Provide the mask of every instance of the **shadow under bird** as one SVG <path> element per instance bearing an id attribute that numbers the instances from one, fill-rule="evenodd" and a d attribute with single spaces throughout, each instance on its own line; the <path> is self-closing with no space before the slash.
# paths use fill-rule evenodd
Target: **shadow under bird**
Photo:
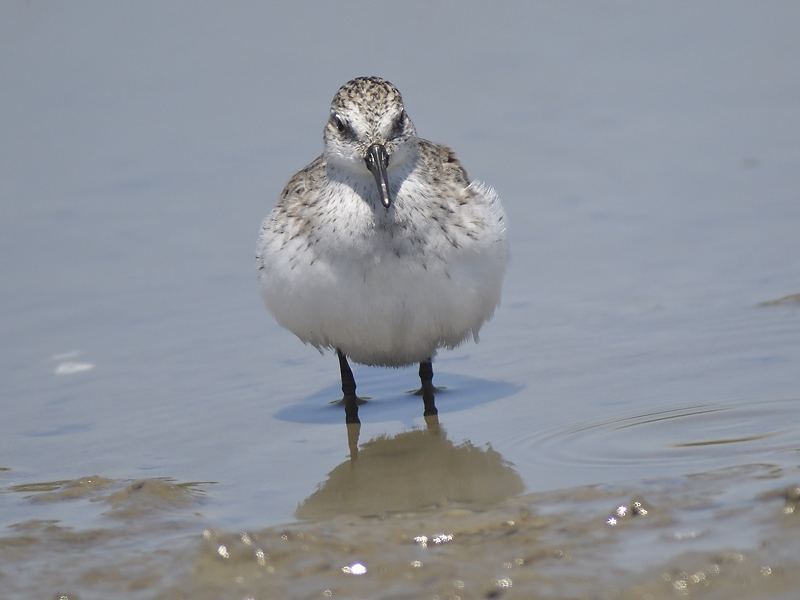
<path id="1" fill-rule="evenodd" d="M 477 339 L 480 327 L 491 318 L 499 302 L 509 255 L 503 207 L 494 189 L 471 180 L 451 149 L 418 137 L 396 87 L 381 77 L 359 77 L 344 84 L 334 96 L 324 134 L 324 153 L 290 179 L 273 210 L 261 226 L 256 259 L 261 293 L 266 306 L 278 323 L 315 348 L 334 350 L 338 356 L 347 422 L 358 422 L 356 384 L 347 359 L 371 366 L 398 367 L 418 363 L 426 416 L 435 414 L 432 360 L 439 348 L 453 349 L 469 338 Z"/>

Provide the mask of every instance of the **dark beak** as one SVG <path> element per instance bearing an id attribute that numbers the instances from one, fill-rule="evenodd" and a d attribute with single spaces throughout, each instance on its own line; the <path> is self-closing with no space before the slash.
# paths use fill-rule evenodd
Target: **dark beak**
<path id="1" fill-rule="evenodd" d="M 365 160 L 367 167 L 374 177 L 378 188 L 382 204 L 388 209 L 392 201 L 389 191 L 389 184 L 387 172 L 389 161 L 389 157 L 384 146 L 378 143 L 374 143 L 368 148 Z"/>

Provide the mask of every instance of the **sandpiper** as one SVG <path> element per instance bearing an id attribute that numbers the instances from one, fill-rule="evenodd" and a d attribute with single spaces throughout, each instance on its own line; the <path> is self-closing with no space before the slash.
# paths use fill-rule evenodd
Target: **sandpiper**
<path id="1" fill-rule="evenodd" d="M 499 302 L 509 255 L 504 212 L 495 190 L 469 178 L 451 148 L 419 138 L 405 110 L 400 92 L 389 82 L 379 77 L 359 77 L 344 84 L 335 94 L 324 130 L 324 153 L 290 179 L 271 214 L 261 226 L 256 259 L 261 292 L 265 304 L 278 323 L 318 350 L 335 350 L 339 360 L 345 407 L 357 422 L 356 384 L 347 359 L 366 365 L 396 367 L 418 363 L 426 414 L 435 414 L 432 360 L 439 348 L 452 349 L 471 337 L 476 340 L 482 324 L 491 318 Z"/>

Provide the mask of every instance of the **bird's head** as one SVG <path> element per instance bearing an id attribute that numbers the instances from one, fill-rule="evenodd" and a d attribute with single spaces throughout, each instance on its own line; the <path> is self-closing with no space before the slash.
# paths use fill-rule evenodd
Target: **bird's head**
<path id="1" fill-rule="evenodd" d="M 390 191 L 388 174 L 390 169 L 405 161 L 412 155 L 416 140 L 416 131 L 404 108 L 400 92 L 389 81 L 376 77 L 360 77 L 350 81 L 340 88 L 332 100 L 330 117 L 324 131 L 325 151 L 326 159 L 339 167 L 363 174 L 370 173 L 375 180 L 381 203 L 388 209 L 393 201 Z"/>

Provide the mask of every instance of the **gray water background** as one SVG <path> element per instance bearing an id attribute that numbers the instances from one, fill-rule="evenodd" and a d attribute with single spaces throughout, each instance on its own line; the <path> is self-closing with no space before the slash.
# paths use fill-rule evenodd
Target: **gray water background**
<path id="1" fill-rule="evenodd" d="M 440 415 L 450 439 L 496 450 L 519 473 L 529 491 L 660 478 L 766 461 L 797 469 L 800 309 L 791 303 L 762 307 L 757 304 L 800 292 L 800 8 L 793 2 L 604 2 L 336 4 L 8 2 L 0 5 L 0 463 L 3 488 L 96 474 L 118 480 L 163 477 L 209 483 L 202 510 L 207 522 L 230 530 L 284 523 L 349 452 L 341 408 L 326 404 L 338 396 L 337 360 L 303 345 L 271 320 L 258 296 L 253 257 L 257 232 L 289 176 L 318 155 L 330 98 L 352 76 L 379 74 L 399 86 L 420 136 L 454 147 L 471 175 L 496 187 L 506 207 L 513 257 L 502 304 L 476 344 L 441 354 L 435 365 Z M 402 394 L 416 385 L 416 371 L 355 368 L 360 391 L 374 399 L 361 410 L 361 440 L 399 433 L 422 423 L 420 399 Z M 36 505 L 34 516 L 80 526 L 92 518 L 78 504 Z M 16 493 L 0 495 L 0 528 L 33 517 L 31 505 Z"/>

